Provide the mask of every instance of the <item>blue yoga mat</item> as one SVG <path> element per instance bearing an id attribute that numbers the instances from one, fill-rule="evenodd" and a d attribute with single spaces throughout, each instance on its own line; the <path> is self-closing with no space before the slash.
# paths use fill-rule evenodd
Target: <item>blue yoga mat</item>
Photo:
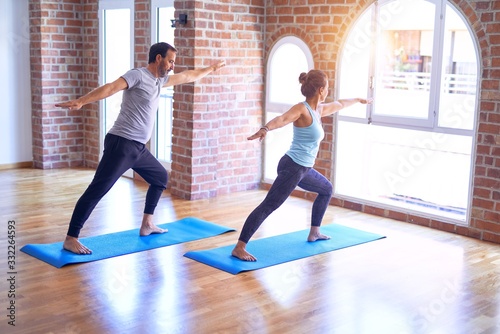
<path id="1" fill-rule="evenodd" d="M 246 262 L 232 256 L 231 252 L 235 245 L 227 246 L 206 250 L 187 252 L 184 256 L 235 275 L 241 272 L 255 270 L 315 255 L 385 238 L 384 236 L 336 224 L 321 226 L 322 233 L 331 236 L 330 240 L 321 240 L 314 242 L 306 242 L 310 230 L 305 230 L 257 240 L 250 240 L 246 247 L 247 251 L 257 258 L 257 262 Z"/>
<path id="2" fill-rule="evenodd" d="M 181 243 L 219 235 L 227 232 L 234 231 L 234 229 L 198 219 L 193 217 L 188 217 L 177 221 L 160 225 L 159 227 L 168 229 L 168 233 L 158 234 L 154 234 L 143 237 L 139 236 L 139 229 L 126 231 L 79 239 L 83 244 L 92 250 L 92 254 L 88 255 L 78 255 L 63 249 L 63 242 L 59 242 L 50 244 L 28 244 L 21 248 L 23 252 L 41 260 L 58 268 L 68 264 L 81 263 L 94 261 L 122 255 Z"/>

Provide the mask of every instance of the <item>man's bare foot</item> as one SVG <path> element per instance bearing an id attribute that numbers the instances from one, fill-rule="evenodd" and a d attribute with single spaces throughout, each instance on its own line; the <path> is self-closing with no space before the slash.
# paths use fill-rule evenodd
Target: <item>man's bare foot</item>
<path id="1" fill-rule="evenodd" d="M 142 225 L 140 229 L 140 236 L 147 236 L 153 234 L 159 234 L 168 232 L 168 230 L 166 229 L 159 228 L 159 227 L 153 224 L 149 225 Z"/>
<path id="2" fill-rule="evenodd" d="M 320 240 L 329 240 L 330 238 L 329 236 L 319 233 L 317 234 L 309 234 L 307 241 L 312 242 Z"/>
<path id="3" fill-rule="evenodd" d="M 247 252 L 245 248 L 246 244 L 242 241 L 238 241 L 237 245 L 236 245 L 231 254 L 235 257 L 239 259 L 244 261 L 248 261 L 253 262 L 258 260 L 251 254 Z"/>
<path id="4" fill-rule="evenodd" d="M 152 214 L 148 214 L 144 213 L 143 218 L 141 225 L 140 232 L 140 236 L 147 236 L 153 234 L 159 234 L 167 232 L 169 230 L 160 228 L 153 223 L 153 216 Z"/>
<path id="5" fill-rule="evenodd" d="M 320 228 L 315 226 L 311 226 L 311 228 L 307 241 L 312 242 L 320 240 L 326 240 L 330 239 L 330 237 L 321 233 L 320 232 Z"/>
<path id="6" fill-rule="evenodd" d="M 66 238 L 63 244 L 63 248 L 68 251 L 75 253 L 75 254 L 84 255 L 92 254 L 92 251 L 85 246 L 81 243 L 79 242 L 78 238 L 73 237 L 69 236 L 66 236 Z"/>

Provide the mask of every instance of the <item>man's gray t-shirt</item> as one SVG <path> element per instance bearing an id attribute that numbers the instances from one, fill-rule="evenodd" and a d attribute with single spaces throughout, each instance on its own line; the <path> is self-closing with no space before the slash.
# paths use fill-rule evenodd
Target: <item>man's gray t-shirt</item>
<path id="1" fill-rule="evenodd" d="M 127 89 L 123 91 L 123 97 L 120 112 L 113 126 L 109 131 L 110 134 L 119 136 L 145 144 L 149 141 L 153 128 L 158 107 L 160 92 L 163 85 L 167 82 L 169 77 L 157 78 L 146 68 L 131 69 L 122 76 L 128 85 Z"/>

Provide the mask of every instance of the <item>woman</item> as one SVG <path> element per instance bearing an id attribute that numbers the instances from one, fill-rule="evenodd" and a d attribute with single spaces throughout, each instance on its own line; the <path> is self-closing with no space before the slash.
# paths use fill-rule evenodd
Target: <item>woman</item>
<path id="1" fill-rule="evenodd" d="M 293 122 L 293 140 L 290 148 L 281 159 L 277 167 L 278 175 L 264 200 L 248 217 L 243 227 L 238 241 L 232 252 L 233 256 L 245 261 L 257 261 L 255 257 L 246 251 L 247 243 L 265 219 L 274 211 L 279 208 L 297 186 L 318 194 L 314 202 L 312 210 L 311 227 L 307 240 L 311 242 L 331 238 L 320 233 L 320 226 L 325 212 L 329 204 L 333 190 L 332 184 L 321 174 L 312 168 L 314 165 L 319 146 L 324 136 L 321 119 L 356 103 L 369 104 L 371 100 L 358 98 L 350 99 L 342 99 L 329 103 L 323 103 L 327 97 L 329 88 L 328 79 L 325 73 L 319 70 L 312 70 L 307 73 L 301 73 L 299 79 L 302 94 L 306 97 L 305 101 L 295 105 L 285 113 L 269 122 L 257 132 L 248 138 L 248 140 L 258 139 L 262 141 L 268 132 Z"/>

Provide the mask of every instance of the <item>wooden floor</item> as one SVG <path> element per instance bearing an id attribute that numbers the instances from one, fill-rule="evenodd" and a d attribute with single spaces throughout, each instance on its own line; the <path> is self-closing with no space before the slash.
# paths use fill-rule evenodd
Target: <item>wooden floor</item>
<path id="1" fill-rule="evenodd" d="M 25 169 L 0 171 L 1 249 L 0 333 L 356 333 L 396 334 L 416 333 L 500 333 L 500 246 L 427 228 L 330 206 L 325 216 L 323 224 L 340 224 L 386 235 L 385 239 L 255 271 L 232 275 L 184 257 L 186 251 L 235 244 L 239 232 L 85 264 L 72 265 L 58 269 L 18 251 L 26 243 L 49 243 L 63 240 L 74 204 L 92 178 L 93 171 L 81 169 L 48 171 Z M 233 194 L 208 200 L 188 201 L 173 198 L 165 191 L 155 214 L 157 223 L 165 223 L 188 216 L 192 216 L 240 229 L 247 215 L 267 194 L 259 190 Z M 144 183 L 122 178 L 96 208 L 82 232 L 83 237 L 137 228 L 141 218 L 146 187 Z M 311 202 L 291 197 L 281 208 L 271 215 L 254 237 L 261 238 L 308 228 Z M 8 242 L 13 240 L 16 244 L 14 286 L 9 285 Z M 15 327 L 9 325 L 9 306 L 15 301 Z M 15 239 L 8 237 L 9 221 L 15 221 Z"/>

